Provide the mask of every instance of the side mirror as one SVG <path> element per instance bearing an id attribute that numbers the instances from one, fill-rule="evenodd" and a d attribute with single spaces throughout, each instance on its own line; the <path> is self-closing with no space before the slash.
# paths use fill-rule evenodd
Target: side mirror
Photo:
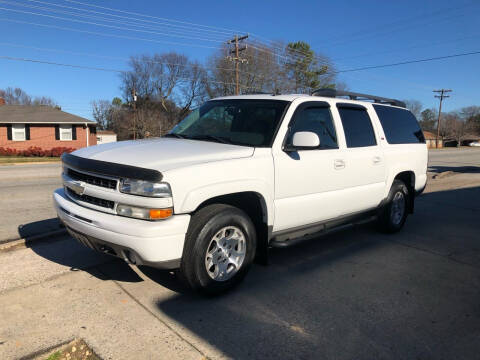
<path id="1" fill-rule="evenodd" d="M 301 131 L 302 132 L 297 132 L 293 135 L 292 144 L 286 145 L 284 150 L 287 151 L 308 150 L 317 149 L 320 145 L 320 140 L 317 134 L 313 132 Z"/>

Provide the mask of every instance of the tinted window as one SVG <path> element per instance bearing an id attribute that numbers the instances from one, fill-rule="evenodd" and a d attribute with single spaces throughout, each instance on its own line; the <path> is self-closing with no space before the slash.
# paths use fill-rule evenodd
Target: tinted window
<path id="1" fill-rule="evenodd" d="M 341 107 L 338 108 L 343 126 L 347 145 L 348 148 L 363 147 L 372 146 L 376 145 L 376 140 L 372 124 L 367 112 L 365 108 Z"/>
<path id="2" fill-rule="evenodd" d="M 174 136 L 197 140 L 210 141 L 218 141 L 241 145 L 252 146 L 267 147 L 271 146 L 275 132 L 279 124 L 285 109 L 289 103 L 285 101 L 273 100 L 215 100 L 208 102 L 188 115 L 185 119 L 175 126 L 167 136 Z"/>
<path id="3" fill-rule="evenodd" d="M 295 117 L 289 134 L 288 143 L 292 143 L 293 133 L 301 131 L 307 131 L 316 133 L 320 140 L 320 148 L 338 148 L 336 134 L 331 114 L 329 108 L 323 107 L 308 107 L 295 114 Z"/>
<path id="4" fill-rule="evenodd" d="M 379 105 L 373 105 L 383 128 L 388 143 L 393 144 L 424 143 L 425 139 L 420 127 L 414 115 L 408 110 Z"/>

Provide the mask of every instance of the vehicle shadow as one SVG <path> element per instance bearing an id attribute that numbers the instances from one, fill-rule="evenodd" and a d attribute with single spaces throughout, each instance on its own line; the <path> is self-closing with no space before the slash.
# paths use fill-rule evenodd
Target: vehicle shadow
<path id="1" fill-rule="evenodd" d="M 56 218 L 52 218 L 19 225 L 18 228 L 18 233 L 20 238 L 24 238 L 28 241 L 31 237 L 48 232 L 54 231 L 63 228 L 63 226 L 60 221 Z"/>
<path id="2" fill-rule="evenodd" d="M 429 166 L 428 168 L 428 172 L 435 173 L 437 174 L 446 172 L 463 173 L 480 173 L 480 166 Z"/>
<path id="3" fill-rule="evenodd" d="M 287 249 L 273 249 L 270 253 L 270 266 L 254 265 L 244 282 L 236 289 L 220 297 L 202 297 L 179 285 L 173 274 L 152 269 L 141 268 L 144 274 L 159 284 L 177 292 L 174 296 L 153 300 L 158 311 L 166 315 L 170 326 L 192 335 L 187 339 L 205 351 L 208 357 L 224 356 L 239 359 L 321 359 L 475 358 L 480 350 L 480 344 L 477 338 L 480 325 L 480 258 L 478 238 L 478 216 L 480 212 L 480 187 L 424 194 L 418 199 L 415 215 L 409 218 L 404 231 L 390 236 L 376 232 L 373 224 L 356 226 L 309 241 Z"/>
<path id="4" fill-rule="evenodd" d="M 132 268 L 122 260 L 115 257 L 97 252 L 86 247 L 78 242 L 69 235 L 62 235 L 51 239 L 50 241 L 39 241 L 26 242 L 27 246 L 38 255 L 48 260 L 64 266 L 69 267 L 71 271 L 85 271 L 99 279 L 104 280 L 114 280 L 128 282 L 138 282 L 143 281 Z"/>

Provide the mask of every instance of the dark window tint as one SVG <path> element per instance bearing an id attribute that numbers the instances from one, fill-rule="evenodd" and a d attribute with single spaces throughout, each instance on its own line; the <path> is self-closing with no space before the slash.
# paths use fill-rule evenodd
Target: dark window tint
<path id="1" fill-rule="evenodd" d="M 376 141 L 374 131 L 369 117 L 366 110 L 363 108 L 357 108 L 343 107 L 339 106 L 339 111 L 345 135 L 347 146 L 348 148 L 372 146 L 376 145 Z"/>
<path id="2" fill-rule="evenodd" d="M 331 114 L 329 108 L 323 107 L 308 107 L 295 114 L 295 117 L 289 134 L 288 143 L 292 142 L 293 135 L 295 132 L 306 131 L 313 132 L 317 134 L 320 140 L 320 148 L 338 148 L 336 134 Z"/>
<path id="3" fill-rule="evenodd" d="M 378 105 L 373 105 L 383 128 L 388 143 L 393 144 L 424 143 L 425 139 L 420 127 L 414 115 L 410 111 L 393 107 Z"/>

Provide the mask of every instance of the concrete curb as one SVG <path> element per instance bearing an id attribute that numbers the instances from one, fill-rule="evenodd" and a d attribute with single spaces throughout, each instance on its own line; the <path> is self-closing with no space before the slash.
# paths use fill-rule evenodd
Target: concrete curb
<path id="1" fill-rule="evenodd" d="M 14 165 L 16 166 L 21 165 L 25 165 L 40 164 L 38 165 L 47 164 L 57 164 L 61 162 L 61 160 L 53 160 L 55 161 L 51 161 L 33 162 L 35 161 L 29 162 L 20 162 L 4 163 L 0 163 L 0 166 L 5 166 Z"/>
<path id="2" fill-rule="evenodd" d="M 33 243 L 37 243 L 45 241 L 52 240 L 52 239 L 68 233 L 66 229 L 60 229 L 40 234 L 24 238 L 13 240 L 8 240 L 4 242 L 0 242 L 0 252 L 11 251 L 15 250 L 29 247 Z"/>

